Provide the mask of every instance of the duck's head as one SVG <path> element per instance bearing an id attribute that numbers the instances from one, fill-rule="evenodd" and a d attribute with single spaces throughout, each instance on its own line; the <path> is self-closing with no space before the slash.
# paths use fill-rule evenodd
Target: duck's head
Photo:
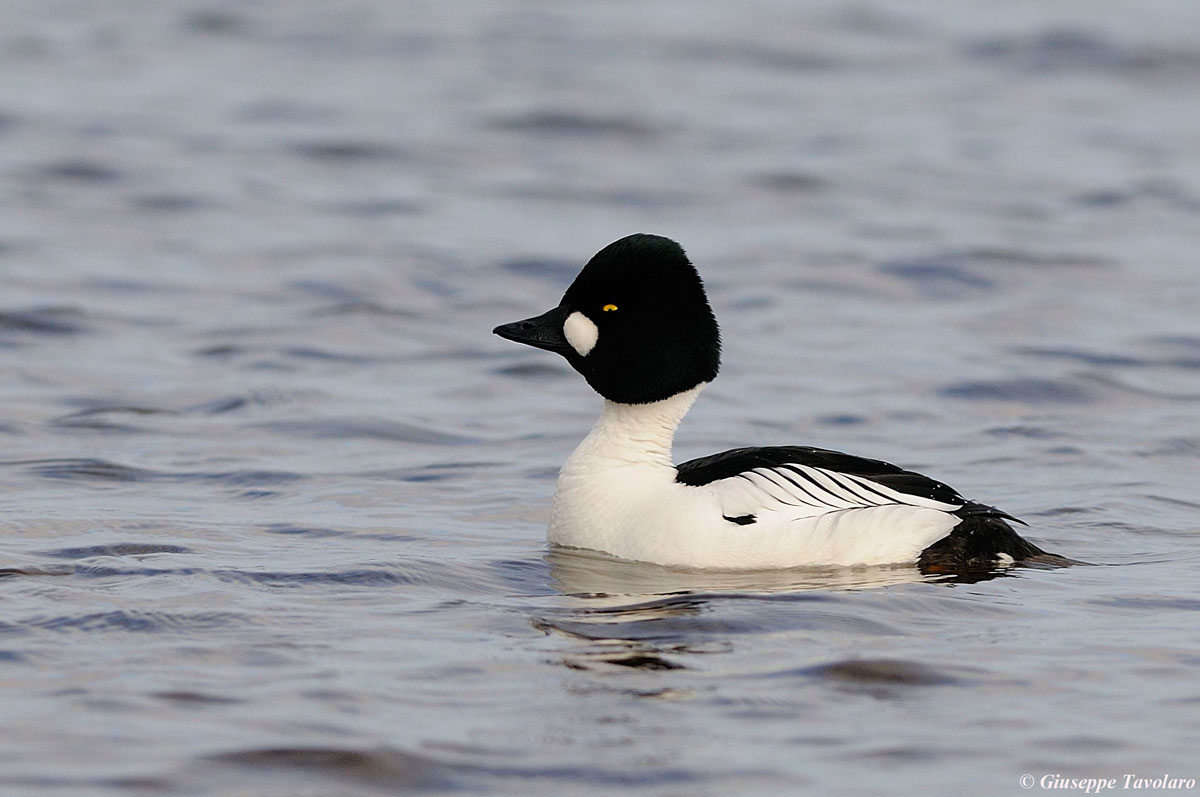
<path id="1" fill-rule="evenodd" d="M 605 398 L 625 405 L 660 401 L 714 379 L 719 369 L 720 351 L 719 330 L 699 276 L 679 243 L 658 235 L 634 234 L 607 245 L 589 261 L 563 296 L 559 306 L 539 316 L 495 327 L 494 333 L 501 337 L 561 354 Z"/>

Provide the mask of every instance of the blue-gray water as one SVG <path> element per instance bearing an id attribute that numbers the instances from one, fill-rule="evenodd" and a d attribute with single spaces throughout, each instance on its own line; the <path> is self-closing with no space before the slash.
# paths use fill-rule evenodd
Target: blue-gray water
<path id="1" fill-rule="evenodd" d="M 7 793 L 392 793 L 414 790 L 551 794 L 1020 793 L 1021 775 L 1199 777 L 1200 719 L 1200 412 L 1200 5 L 1190 2 L 717 3 L 181 3 L 9 1 L 0 35 L 0 788 Z M 1099 566 L 1024 571 L 976 584 L 933 583 L 905 567 L 726 575 L 681 572 L 546 549 L 543 536 L 555 470 L 598 413 L 598 400 L 558 358 L 495 339 L 491 327 L 548 308 L 595 249 L 639 229 L 682 240 L 704 275 L 725 336 L 726 367 L 680 430 L 680 459 L 744 444 L 806 443 L 883 458 L 927 472 L 1026 519 L 1038 545 Z"/>

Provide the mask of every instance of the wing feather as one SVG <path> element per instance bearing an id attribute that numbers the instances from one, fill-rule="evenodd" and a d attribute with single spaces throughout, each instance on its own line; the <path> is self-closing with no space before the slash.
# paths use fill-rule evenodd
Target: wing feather
<path id="1" fill-rule="evenodd" d="M 840 452 L 802 447 L 770 447 L 737 449 L 678 465 L 677 481 L 693 486 L 706 486 L 717 494 L 726 514 L 733 516 L 778 511 L 799 518 L 852 509 L 902 505 L 953 512 L 963 509 L 968 502 L 946 484 L 881 461 L 855 457 Z"/>
<path id="2" fill-rule="evenodd" d="M 799 504 L 812 507 L 820 507 L 825 505 L 809 492 L 804 490 L 797 482 L 787 476 L 781 469 L 759 469 L 755 472 L 774 483 Z"/>

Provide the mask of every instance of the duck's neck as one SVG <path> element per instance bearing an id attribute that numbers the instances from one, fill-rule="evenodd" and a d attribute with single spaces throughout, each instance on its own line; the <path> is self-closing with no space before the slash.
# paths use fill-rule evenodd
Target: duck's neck
<path id="1" fill-rule="evenodd" d="M 618 464 L 640 464 L 663 465 L 673 468 L 672 453 L 673 438 L 680 423 L 706 384 L 702 383 L 696 387 L 661 401 L 642 404 L 622 404 L 606 400 L 600 418 L 578 449 L 577 454 L 585 452 L 589 458 L 600 458 Z"/>

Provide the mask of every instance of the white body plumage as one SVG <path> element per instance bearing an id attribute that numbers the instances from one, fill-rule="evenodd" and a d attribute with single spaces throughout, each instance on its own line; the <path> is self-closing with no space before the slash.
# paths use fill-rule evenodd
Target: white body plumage
<path id="1" fill-rule="evenodd" d="M 616 556 L 667 565 L 698 568 L 747 569 L 823 565 L 868 565 L 915 561 L 923 549 L 948 534 L 961 519 L 951 513 L 962 507 L 887 490 L 876 484 L 872 490 L 853 490 L 845 482 L 853 477 L 812 468 L 816 479 L 828 479 L 826 489 L 803 490 L 767 468 L 697 486 L 680 483 L 671 456 L 675 430 L 701 390 L 702 385 L 665 400 L 643 404 L 621 404 L 606 400 L 600 419 L 562 467 L 554 495 L 549 540 L 560 545 L 606 551 Z M 730 518 L 753 516 L 753 523 L 739 524 Z"/>

